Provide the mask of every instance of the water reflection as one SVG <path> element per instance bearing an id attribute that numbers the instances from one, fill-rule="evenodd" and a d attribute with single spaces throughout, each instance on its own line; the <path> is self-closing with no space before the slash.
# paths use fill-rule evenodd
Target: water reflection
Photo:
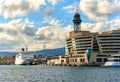
<path id="1" fill-rule="evenodd" d="M 119 82 L 120 80 L 119 67 L 69 67 L 65 66 L 67 67 L 53 66 L 25 66 L 7 65 L 5 66 L 0 66 L 0 80 L 1 80 L 0 82 Z"/>

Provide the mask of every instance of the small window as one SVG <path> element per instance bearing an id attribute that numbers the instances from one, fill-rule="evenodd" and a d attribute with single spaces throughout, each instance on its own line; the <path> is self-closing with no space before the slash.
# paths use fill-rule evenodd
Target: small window
<path id="1" fill-rule="evenodd" d="M 61 60 L 61 63 L 65 62 L 63 61 L 65 60 Z"/>
<path id="2" fill-rule="evenodd" d="M 104 58 L 104 62 L 108 61 L 107 60 L 107 58 Z"/>
<path id="3" fill-rule="evenodd" d="M 113 60 L 117 62 L 120 60 L 115 59 L 117 60 Z"/>
<path id="4" fill-rule="evenodd" d="M 80 59 L 80 62 L 82 62 L 82 59 Z"/>
<path id="5" fill-rule="evenodd" d="M 85 59 L 83 59 L 83 62 L 85 62 Z"/>
<path id="6" fill-rule="evenodd" d="M 75 59 L 75 62 L 77 62 L 77 59 Z"/>
<path id="7" fill-rule="evenodd" d="M 74 63 L 74 58 L 73 61 Z"/>
<path id="8" fill-rule="evenodd" d="M 95 59 L 98 61 L 96 62 L 102 62 L 102 59 L 100 58 Z"/>

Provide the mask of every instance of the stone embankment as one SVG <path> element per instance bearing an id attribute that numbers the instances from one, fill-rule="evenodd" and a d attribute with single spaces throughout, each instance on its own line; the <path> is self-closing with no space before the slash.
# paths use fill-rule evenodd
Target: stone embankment
<path id="1" fill-rule="evenodd" d="M 0 65 L 14 65 L 15 61 L 15 56 L 1 56 L 0 59 Z"/>

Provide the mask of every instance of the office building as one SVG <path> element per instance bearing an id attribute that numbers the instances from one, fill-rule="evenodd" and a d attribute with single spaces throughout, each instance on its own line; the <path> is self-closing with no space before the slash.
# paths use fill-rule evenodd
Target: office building
<path id="1" fill-rule="evenodd" d="M 108 58 L 109 58 L 111 54 L 113 55 L 119 52 L 120 50 L 120 29 L 114 30 L 103 32 L 100 34 L 98 32 L 82 31 L 81 29 L 81 25 L 82 19 L 81 21 L 80 15 L 78 11 L 75 12 L 77 13 L 75 13 L 73 21 L 74 25 L 74 30 L 69 33 L 69 37 L 66 38 L 66 55 L 70 56 L 69 57 L 69 64 L 73 65 L 77 65 L 94 64 L 99 65 L 104 63 L 107 59 Z"/>

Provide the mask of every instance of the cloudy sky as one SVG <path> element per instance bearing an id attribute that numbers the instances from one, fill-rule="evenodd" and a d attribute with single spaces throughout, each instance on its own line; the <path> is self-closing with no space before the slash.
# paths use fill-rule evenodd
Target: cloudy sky
<path id="1" fill-rule="evenodd" d="M 44 44 L 45 44 L 47 49 L 50 49 L 64 47 L 65 43 L 65 39 L 70 31 L 73 30 L 73 25 L 72 21 L 74 13 L 75 13 L 76 9 L 78 9 L 81 16 L 82 22 L 82 30 L 89 30 L 92 32 L 101 32 L 120 28 L 120 0 L 0 0 L 0 51 L 18 51 L 22 48 L 27 44 L 29 48 L 29 50 L 39 50 L 44 48 Z"/>

